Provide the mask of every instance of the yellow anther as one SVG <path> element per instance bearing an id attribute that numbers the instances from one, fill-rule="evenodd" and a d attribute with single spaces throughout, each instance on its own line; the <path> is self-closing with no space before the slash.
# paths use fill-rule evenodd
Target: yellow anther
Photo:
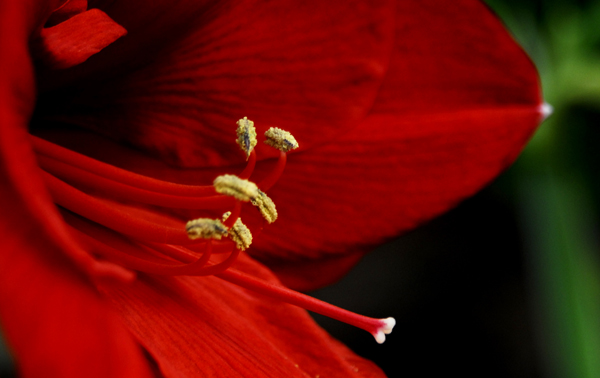
<path id="1" fill-rule="evenodd" d="M 227 227 L 223 225 L 221 221 L 217 219 L 201 218 L 187 222 L 186 227 L 187 234 L 190 239 L 196 239 L 200 238 L 209 239 L 211 238 L 220 240 L 223 235 L 227 236 L 228 232 Z"/>
<path id="2" fill-rule="evenodd" d="M 270 146 L 280 150 L 280 151 L 285 152 L 295 149 L 299 147 L 298 143 L 291 133 L 278 128 L 272 127 L 265 132 L 266 139 L 265 143 Z"/>
<path id="3" fill-rule="evenodd" d="M 274 222 L 277 218 L 278 214 L 274 202 L 266 195 L 267 194 L 258 189 L 258 196 L 251 200 L 251 203 L 258 208 L 261 213 L 263 217 L 269 224 Z"/>
<path id="4" fill-rule="evenodd" d="M 231 196 L 241 201 L 247 202 L 258 196 L 258 189 L 257 185 L 247 180 L 238 177 L 234 175 L 223 175 L 217 177 L 213 182 L 216 192 L 230 196 Z"/>
<path id="5" fill-rule="evenodd" d="M 240 147 L 245 153 L 248 159 L 252 151 L 257 144 L 257 136 L 253 121 L 247 119 L 247 117 L 245 117 L 237 121 L 238 128 L 237 129 L 237 137 L 236 141 Z"/>
<path id="6" fill-rule="evenodd" d="M 235 222 L 233 226 L 229 229 L 228 236 L 231 240 L 235 242 L 238 249 L 242 251 L 246 249 L 251 245 L 252 241 L 252 235 L 249 229 L 242 223 L 240 217 Z M 231 212 L 226 212 L 222 217 L 224 223 L 231 214 Z"/>

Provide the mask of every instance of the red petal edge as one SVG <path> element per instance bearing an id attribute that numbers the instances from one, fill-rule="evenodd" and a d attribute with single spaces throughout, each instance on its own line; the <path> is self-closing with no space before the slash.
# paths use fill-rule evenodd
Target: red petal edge
<path id="1" fill-rule="evenodd" d="M 65 69 L 80 64 L 112 43 L 119 38 L 127 34 L 126 30 L 103 12 L 97 9 L 90 10 L 80 13 L 54 26 L 41 29 L 39 37 L 32 42 L 31 48 L 33 57 L 42 61 L 45 68 L 54 69 Z"/>
<path id="2" fill-rule="evenodd" d="M 398 2 L 395 49 L 389 69 L 370 114 L 355 130 L 329 144 L 301 153 L 290 155 L 284 177 L 269 194 L 277 204 L 282 222 L 276 223 L 258 239 L 250 253 L 274 269 L 284 283 L 300 290 L 313 289 L 333 281 L 349 267 L 347 255 L 364 253 L 401 232 L 409 230 L 453 207 L 462 199 L 475 193 L 513 162 L 541 120 L 541 99 L 537 72 L 530 60 L 486 7 L 478 2 L 465 0 L 449 2 L 427 0 Z"/>

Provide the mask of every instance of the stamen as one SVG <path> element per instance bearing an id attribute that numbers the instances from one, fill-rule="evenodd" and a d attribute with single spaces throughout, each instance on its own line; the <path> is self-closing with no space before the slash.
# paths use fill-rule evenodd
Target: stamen
<path id="1" fill-rule="evenodd" d="M 242 223 L 240 218 L 238 217 L 233 225 L 230 229 L 228 233 L 229 238 L 236 243 L 237 248 L 243 251 L 248 248 L 251 244 L 253 238 L 251 233 L 247 226 Z M 229 211 L 223 215 L 223 221 L 227 220 L 231 213 Z"/>
<path id="2" fill-rule="evenodd" d="M 241 205 L 242 205 L 241 201 L 237 200 L 235 202 L 235 207 L 234 205 L 233 211 L 229 211 L 223 214 L 222 217 L 222 221 L 225 226 L 229 229 L 233 226 L 235 222 L 239 217 L 241 213 Z"/>
<path id="3" fill-rule="evenodd" d="M 258 184 L 259 188 L 264 191 L 268 191 L 279 179 L 285 168 L 287 157 L 286 153 L 300 146 L 291 133 L 278 128 L 272 127 L 264 133 L 267 138 L 266 144 L 280 150 L 280 157 L 274 170 Z"/>
<path id="4" fill-rule="evenodd" d="M 223 175 L 216 178 L 213 183 L 215 190 L 219 193 L 231 196 L 241 201 L 247 202 L 258 195 L 258 187 L 253 183 L 247 180 L 241 179 L 234 175 Z"/>
<path id="5" fill-rule="evenodd" d="M 90 246 L 99 254 L 105 258 L 136 270 L 158 275 L 188 275 L 201 276 L 218 274 L 229 268 L 237 258 L 240 250 L 233 249 L 229 257 L 220 263 L 208 266 L 204 266 L 209 260 L 212 253 L 212 242 L 208 242 L 205 253 L 199 258 L 186 253 L 183 261 L 188 264 L 175 263 L 162 259 L 151 259 L 147 249 L 139 244 L 127 239 L 112 231 L 96 225 L 67 212 L 63 212 L 63 216 L 78 239 Z"/>
<path id="6" fill-rule="evenodd" d="M 196 186 L 175 184 L 135 174 L 95 160 L 32 136 L 42 169 L 50 173 L 43 172 L 43 176 L 56 204 L 65 208 L 62 213 L 74 236 L 108 261 L 98 263 L 90 254 L 88 259 L 82 259 L 84 265 L 102 272 L 102 265 L 108 269 L 125 267 L 153 274 L 168 275 L 214 275 L 229 282 L 267 296 L 350 324 L 370 332 L 381 344 L 396 324 L 393 318 L 377 319 L 359 315 L 286 288 L 229 269 L 236 260 L 240 252 L 250 247 L 254 236 L 240 219 L 242 201 L 250 201 L 259 208 L 265 222 L 272 223 L 277 219 L 277 211 L 274 203 L 265 193 L 281 176 L 286 164 L 288 152 L 298 147 L 298 143 L 290 133 L 277 128 L 271 128 L 265 133 L 267 144 L 281 150 L 275 168 L 257 185 L 247 180 L 252 174 L 256 161 L 256 134 L 252 121 L 245 118 L 238 121 L 237 142 L 246 154 L 248 164 L 240 176 L 224 175 L 217 177 L 211 186 Z M 189 209 L 212 209 L 229 208 L 221 220 L 201 218 L 190 221 L 186 224 L 163 213 L 146 210 L 89 195 L 61 180 L 54 175 L 76 185 L 97 191 L 112 198 L 172 208 L 177 207 Z M 212 253 L 230 253 L 222 262 L 210 265 Z M 201 244 L 192 240 L 200 238 L 210 239 Z M 228 241 L 213 241 L 228 236 Z"/>
<path id="7" fill-rule="evenodd" d="M 162 275 L 189 275 L 203 268 L 210 256 L 208 252 L 194 262 L 187 264 L 159 263 L 136 256 L 141 254 L 145 251 L 137 250 L 135 245 L 122 241 L 119 244 L 118 239 L 112 239 L 105 237 L 100 240 L 98 238 L 90 236 L 75 227 L 72 227 L 73 234 L 81 241 L 86 244 L 102 257 L 115 262 L 132 269 L 143 272 Z M 129 253 L 123 252 L 128 251 Z"/>
<path id="8" fill-rule="evenodd" d="M 278 216 L 274 202 L 262 191 L 258 189 L 258 196 L 251 200 L 251 203 L 258 208 L 261 214 L 266 221 L 270 224 L 276 220 Z"/>
<path id="9" fill-rule="evenodd" d="M 209 243 L 201 243 L 202 248 L 198 248 L 194 250 L 191 250 L 185 247 L 151 242 L 145 240 L 143 241 L 136 240 L 136 243 L 148 247 L 148 249 L 158 252 L 162 256 L 166 256 L 177 261 L 188 261 L 185 259 L 190 258 L 194 259 L 197 258 L 197 253 L 205 254 L 207 250 L 206 246 Z M 231 252 L 232 247 L 230 243 L 220 242 L 221 252 L 225 252 L 224 248 L 226 245 L 227 249 L 226 252 Z M 211 243 L 212 247 L 212 253 L 216 253 L 215 248 L 214 249 L 215 243 Z"/>
<path id="10" fill-rule="evenodd" d="M 79 239 L 87 243 L 99 254 L 108 259 L 114 260 L 119 263 L 132 269 L 152 274 L 175 276 L 183 275 L 192 276 L 203 276 L 219 274 L 228 269 L 235 261 L 239 255 L 239 250 L 234 249 L 228 258 L 221 263 L 205 266 L 211 254 L 211 242 L 208 243 L 207 251 L 200 259 L 188 264 L 163 264 L 150 261 L 122 252 L 125 251 L 135 251 L 135 245 L 121 245 L 117 248 L 107 244 L 115 241 L 102 238 L 102 242 L 79 231 L 75 228 L 73 228 Z"/>
<path id="11" fill-rule="evenodd" d="M 169 256 L 171 258 L 180 261 L 186 261 L 185 258 L 190 256 L 195 257 L 199 253 L 205 253 L 207 243 L 203 242 L 200 244 L 187 245 L 186 247 L 168 244 L 164 244 L 142 240 L 136 240 L 137 244 L 142 244 L 153 250 L 159 251 L 163 255 Z M 232 249 L 233 243 L 229 240 L 216 241 L 212 239 L 212 250 L 213 254 L 217 254 L 230 253 Z"/>
<path id="12" fill-rule="evenodd" d="M 281 129 L 272 127 L 265 132 L 266 139 L 265 143 L 270 146 L 278 149 L 283 152 L 288 152 L 299 147 L 298 143 L 291 133 Z"/>
<path id="13" fill-rule="evenodd" d="M 237 121 L 238 128 L 237 129 L 237 134 L 238 138 L 236 140 L 241 149 L 245 152 L 247 159 L 250 157 L 251 152 L 257 144 L 257 136 L 253 121 L 247 119 L 247 117 L 245 117 Z"/>
<path id="14" fill-rule="evenodd" d="M 209 239 L 215 239 L 220 240 L 223 235 L 227 235 L 228 232 L 226 227 L 222 224 L 220 220 L 216 219 L 203 218 L 199 218 L 194 220 L 188 221 L 186 225 L 186 230 L 190 239 L 196 239 L 200 238 Z"/>
<path id="15" fill-rule="evenodd" d="M 196 243 L 188 238 L 183 222 L 180 227 L 172 227 L 151 222 L 138 215 L 130 213 L 128 207 L 113 202 L 109 205 L 107 201 L 95 198 L 78 190 L 47 173 L 43 172 L 43 176 L 55 203 L 80 215 L 111 229 L 138 239 L 170 244 L 183 245 Z M 174 224 L 173 220 L 167 218 L 164 223 Z"/>
<path id="16" fill-rule="evenodd" d="M 253 149 L 248 160 L 247 158 L 247 165 L 245 169 L 237 176 L 241 178 L 242 179 L 249 179 L 253 172 L 256 164 L 256 151 L 254 150 Z"/>
<path id="17" fill-rule="evenodd" d="M 258 184 L 258 187 L 263 191 L 267 191 L 278 181 L 282 174 L 285 168 L 287 160 L 287 154 L 282 151 L 280 155 L 276 165 L 273 171 Z"/>
<path id="18" fill-rule="evenodd" d="M 196 209 L 216 209 L 229 207 L 233 205 L 233 199 L 224 195 L 216 195 L 214 191 L 212 196 L 196 197 L 190 197 L 166 194 L 146 190 L 113 181 L 81 169 L 44 156 L 39 156 L 38 160 L 42 168 L 53 175 L 68 181 L 97 191 L 100 190 L 106 193 L 110 193 L 112 198 L 166 207 Z"/>
<path id="19" fill-rule="evenodd" d="M 198 197 L 214 195 L 214 189 L 213 185 L 206 185 L 202 186 L 178 184 L 152 178 L 138 174 L 110 165 L 60 146 L 35 136 L 30 135 L 34 148 L 38 154 L 38 157 L 43 156 L 49 157 L 69 165 L 86 171 L 113 181 L 154 192 L 173 195 Z M 243 179 L 251 176 L 256 162 L 256 156 L 254 152 L 248 161 L 248 165 L 240 175 Z"/>

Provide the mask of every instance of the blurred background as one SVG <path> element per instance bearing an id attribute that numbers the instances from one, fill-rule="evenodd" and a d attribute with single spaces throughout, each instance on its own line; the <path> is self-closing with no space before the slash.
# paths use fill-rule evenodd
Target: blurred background
<path id="1" fill-rule="evenodd" d="M 425 377 L 458 374 L 462 377 L 600 377 L 600 251 L 598 218 L 600 210 L 600 1 L 564 0 L 489 0 L 488 4 L 497 12 L 537 65 L 541 76 L 546 101 L 554 107 L 554 114 L 543 125 L 515 165 L 484 190 L 445 215 L 385 246 L 369 256 L 340 283 L 312 294 L 342 307 L 370 316 L 394 316 L 399 323 L 384 345 L 377 345 L 369 334 L 333 320 L 317 317 L 318 321 L 334 335 L 361 355 L 374 361 L 391 377 Z M 15 377 L 9 354 L 0 341 L 0 377 Z"/>
<path id="2" fill-rule="evenodd" d="M 488 5 L 502 18 L 509 29 L 535 62 L 540 72 L 546 101 L 554 107 L 554 113 L 542 126 L 515 165 L 484 190 L 445 215 L 385 246 L 368 256 L 342 282 L 312 294 L 348 309 L 372 316 L 394 316 L 399 323 L 384 345 L 377 345 L 369 334 L 320 316 L 316 319 L 335 336 L 361 355 L 373 360 L 391 377 L 430 377 L 457 374 L 462 377 L 600 377 L 600 250 L 598 221 L 600 212 L 600 1 L 578 0 L 487 0 Z"/>

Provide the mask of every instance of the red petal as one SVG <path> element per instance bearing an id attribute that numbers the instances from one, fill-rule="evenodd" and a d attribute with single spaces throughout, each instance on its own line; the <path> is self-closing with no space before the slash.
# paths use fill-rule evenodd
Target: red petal
<path id="1" fill-rule="evenodd" d="M 60 220 L 38 174 L 34 156 L 28 142 L 27 123 L 34 101 L 33 72 L 27 49 L 27 40 L 31 31 L 38 27 L 37 21 L 45 19 L 55 6 L 50 3 L 30 4 L 23 2 L 0 2 L 0 207 L 4 213 L 0 220 L 0 239 L 3 243 L 0 253 L 0 264 L 4 272 L 0 275 L 0 316 L 4 334 L 13 350 L 23 377 L 114 377 L 149 376 L 148 367 L 139 347 L 116 316 L 61 251 L 65 235 L 61 234 Z"/>
<path id="2" fill-rule="evenodd" d="M 53 69 L 65 69 L 80 64 L 112 43 L 119 38 L 127 34 L 126 30 L 115 22 L 103 12 L 97 9 L 93 9 L 74 16 L 54 26 L 42 29 L 38 38 L 32 43 L 32 54 L 38 59 L 42 60 L 45 67 Z"/>
<path id="3" fill-rule="evenodd" d="M 351 266 L 352 257 L 340 257 L 341 253 L 364 253 L 374 246 L 443 212 L 485 185 L 514 160 L 540 121 L 540 92 L 536 70 L 528 58 L 484 6 L 476 2 L 403 1 L 399 3 L 395 52 L 387 75 L 371 114 L 351 133 L 328 145 L 290 156 L 283 180 L 269 193 L 277 205 L 282 221 L 265 231 L 250 252 L 273 268 L 285 283 L 299 289 L 308 290 L 332 281 Z M 321 259 L 330 261 L 325 267 L 309 263 Z M 345 263 L 335 264 L 336 258 Z"/>
<path id="4" fill-rule="evenodd" d="M 122 322 L 105 301 L 101 299 L 90 284 L 63 256 L 61 251 L 44 235 L 43 226 L 27 216 L 27 212 L 16 194 L 10 190 L 10 183 L 6 182 L 6 173 L 2 170 L 0 174 L 0 204 L 5 215 L 0 220 L 0 238 L 3 242 L 0 260 L 4 272 L 0 276 L 0 316 L 4 334 L 15 356 L 22 377 L 58 377 L 63 378 L 98 377 L 151 377 L 147 362 L 140 348 Z"/>
<path id="5" fill-rule="evenodd" d="M 148 367 L 139 347 L 131 338 L 128 332 L 80 273 L 65 258 L 64 251 L 56 243 L 63 235 L 47 235 L 55 229 L 60 233 L 62 221 L 55 216 L 56 210 L 40 183 L 37 171 L 31 166 L 35 162 L 32 152 L 27 150 L 27 139 L 23 117 L 14 114 L 14 107 L 1 106 L 0 111 L 0 203 L 4 215 L 0 219 L 0 239 L 3 243 L 0 259 L 0 266 L 5 268 L 0 278 L 0 314 L 4 333 L 13 349 L 24 377 L 116 377 L 149 376 Z M 1 90 L 0 95 L 0 104 L 14 104 L 14 96 L 7 96 L 6 90 Z"/>
<path id="6" fill-rule="evenodd" d="M 510 107 L 515 105 L 536 106 L 540 103 L 540 91 L 537 72 L 530 60 L 509 35 L 502 24 L 481 2 L 469 0 L 446 2 L 434 0 L 417 1 L 398 1 L 395 48 L 389 71 L 379 92 L 372 114 L 394 114 L 399 117 L 406 113 L 428 114 L 466 109 Z"/>
<path id="7" fill-rule="evenodd" d="M 213 277 L 158 278 L 145 276 L 131 286 L 105 286 L 104 290 L 120 310 L 130 328 L 158 363 L 162 373 L 167 377 L 288 377 L 384 377 L 383 373 L 371 363 L 355 355 L 317 326 L 306 312 L 296 307 L 272 300 Z M 267 270 L 243 254 L 236 268 L 254 276 L 273 282 L 275 278 Z"/>
<path id="8" fill-rule="evenodd" d="M 302 141 L 301 148 L 310 146 L 362 119 L 371 105 L 387 66 L 392 45 L 392 14 L 388 2 L 364 2 L 280 1 L 267 4 L 249 0 L 226 2 L 209 6 L 197 1 L 155 2 L 142 6 L 134 1 L 115 2 L 102 8 L 129 31 L 128 35 L 82 66 L 58 76 L 42 77 L 42 81 L 54 81 L 56 85 L 64 85 L 66 80 L 81 88 L 76 99 L 56 98 L 56 93 L 48 94 L 45 100 L 59 119 L 86 126 L 104 134 L 156 153 L 166 161 L 188 166 L 224 165 L 244 161 L 232 137 L 236 121 L 244 115 L 255 121 L 260 135 L 271 125 L 289 129 Z M 132 64 L 140 66 L 127 76 L 99 82 L 89 80 L 114 75 L 110 68 L 118 64 L 131 69 Z M 165 49 L 150 52 L 144 46 L 164 46 L 166 38 L 170 42 Z M 260 146 L 260 156 L 272 156 L 272 149 Z M 132 51 L 139 54 L 135 63 L 122 61 L 132 58 Z M 61 114 L 61 105 L 70 106 Z"/>

